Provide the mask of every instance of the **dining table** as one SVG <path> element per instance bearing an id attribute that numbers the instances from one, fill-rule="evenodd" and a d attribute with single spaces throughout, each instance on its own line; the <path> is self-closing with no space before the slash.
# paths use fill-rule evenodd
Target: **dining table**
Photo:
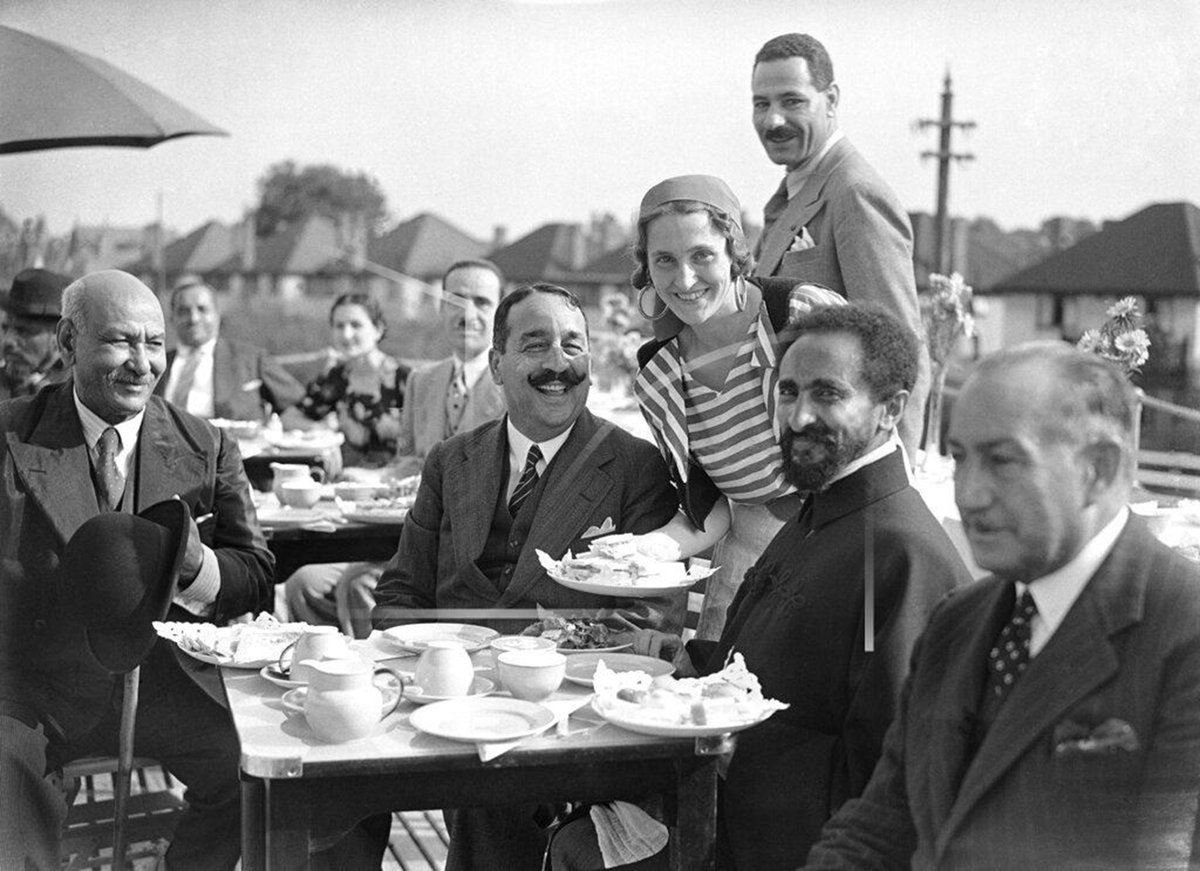
<path id="1" fill-rule="evenodd" d="M 558 719 L 541 732 L 507 744 L 487 745 L 426 734 L 410 722 L 421 707 L 407 697 L 366 737 L 338 743 L 320 741 L 285 690 L 256 670 L 221 666 L 221 675 L 241 748 L 243 869 L 296 869 L 308 867 L 309 844 L 350 829 L 359 819 L 382 812 L 537 802 L 589 802 L 663 794 L 665 821 L 670 828 L 669 859 L 673 871 L 701 871 L 715 867 L 717 757 L 694 738 L 641 735 L 606 721 L 590 707 L 591 689 L 576 682 L 566 682 L 542 704 L 559 712 Z M 399 651 L 377 631 L 368 639 L 352 642 L 360 654 L 406 676 L 415 669 L 417 656 Z M 477 674 L 499 687 L 491 649 L 471 653 Z M 508 694 L 496 691 L 489 698 L 504 699 Z"/>

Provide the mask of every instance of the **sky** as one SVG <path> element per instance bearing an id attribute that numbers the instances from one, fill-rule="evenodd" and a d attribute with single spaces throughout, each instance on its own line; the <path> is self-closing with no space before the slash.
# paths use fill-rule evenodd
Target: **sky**
<path id="1" fill-rule="evenodd" d="M 955 216 L 989 216 L 1006 229 L 1038 226 L 1046 217 L 1122 218 L 1151 202 L 1186 200 L 1200 204 L 1200 4 L 1192 0 L 741 0 L 254 0 L 0 0 L 0 22 L 96 55 L 141 78 L 230 133 L 229 137 L 188 137 L 141 149 L 83 148 L 0 156 L 0 207 L 16 218 L 44 215 L 52 233 L 67 233 L 73 224 L 141 225 L 154 221 L 160 196 L 165 224 L 183 232 L 211 219 L 233 223 L 257 200 L 257 182 L 270 165 L 286 159 L 366 172 L 378 179 L 396 220 L 431 210 L 479 238 L 489 239 L 500 224 L 512 240 L 548 221 L 583 221 L 607 211 L 628 222 L 645 190 L 662 178 L 685 173 L 710 173 L 726 178 L 747 209 L 758 215 L 782 175 L 766 158 L 749 122 L 752 56 L 766 39 L 791 31 L 811 32 L 829 48 L 841 92 L 840 127 L 895 189 L 906 210 L 934 211 L 937 167 L 920 154 L 936 147 L 936 132 L 914 130 L 914 121 L 938 116 L 944 74 L 953 74 L 955 117 L 978 125 L 952 143 L 975 158 L 951 169 L 950 208 Z"/>

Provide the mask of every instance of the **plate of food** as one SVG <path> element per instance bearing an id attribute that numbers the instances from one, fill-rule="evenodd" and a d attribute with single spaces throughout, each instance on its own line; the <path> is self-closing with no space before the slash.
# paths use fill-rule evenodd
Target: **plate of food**
<path id="1" fill-rule="evenodd" d="M 554 712 L 542 705 L 522 700 L 499 697 L 486 697 L 441 701 L 422 707 L 410 716 L 410 725 L 422 732 L 451 740 L 474 743 L 510 741 L 535 735 L 551 726 L 555 719 Z"/>
<path id="2" fill-rule="evenodd" d="M 609 671 L 616 673 L 639 672 L 655 677 L 672 675 L 676 669 L 672 664 L 652 657 L 626 653 L 605 653 L 589 652 L 573 656 L 568 660 L 564 677 L 567 681 L 590 688 L 594 688 L 594 677 L 601 661 Z"/>
<path id="3" fill-rule="evenodd" d="M 638 552 L 634 543 L 634 536 L 629 534 L 607 535 L 592 541 L 588 551 L 574 556 L 569 550 L 559 561 L 540 550 L 536 551 L 539 561 L 549 576 L 558 583 L 573 590 L 595 594 L 631 598 L 667 595 L 685 590 L 716 571 L 711 567 L 695 567 L 688 569 L 682 562 L 658 560 Z"/>
<path id="4" fill-rule="evenodd" d="M 173 642 L 185 654 L 202 662 L 224 666 L 257 670 L 276 663 L 284 648 L 299 638 L 307 627 L 305 623 L 282 624 L 264 612 L 251 622 L 219 626 L 209 623 L 171 622 L 154 621 L 153 626 L 159 636 Z"/>
<path id="5" fill-rule="evenodd" d="M 415 496 L 382 496 L 352 501 L 337 500 L 344 519 L 354 522 L 382 524 L 398 523 L 403 521 L 415 500 Z"/>
<path id="6" fill-rule="evenodd" d="M 602 663 L 597 665 L 593 683 L 596 695 L 592 706 L 607 722 L 640 734 L 664 737 L 704 737 L 738 732 L 758 724 L 789 705 L 763 696 L 758 679 L 746 667 L 741 654 L 735 653 L 731 662 L 719 672 L 699 678 L 677 678 L 636 671 L 615 672 Z"/>
<path id="7" fill-rule="evenodd" d="M 539 608 L 542 619 L 522 630 L 519 636 L 549 639 L 555 643 L 558 652 L 566 654 L 576 654 L 584 652 L 613 652 L 627 649 L 632 645 L 631 630 L 617 629 L 604 623 L 601 619 L 584 617 L 568 619 Z"/>
<path id="8" fill-rule="evenodd" d="M 499 637 L 500 633 L 493 629 L 483 626 L 446 622 L 448 623 L 433 623 L 411 624 L 393 627 L 382 631 L 382 637 L 393 646 L 408 652 L 417 653 L 423 652 L 431 641 L 451 641 L 461 644 L 469 653 L 487 647 L 493 639 Z"/>

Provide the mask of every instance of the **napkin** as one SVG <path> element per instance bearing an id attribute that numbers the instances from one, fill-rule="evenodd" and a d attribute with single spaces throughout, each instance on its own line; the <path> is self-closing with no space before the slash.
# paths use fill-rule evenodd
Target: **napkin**
<path id="1" fill-rule="evenodd" d="M 591 701 L 592 695 L 581 696 L 573 696 L 569 698 L 549 700 L 540 703 L 555 715 L 555 719 L 543 729 L 533 735 L 511 741 L 497 742 L 479 742 L 475 745 L 481 762 L 490 761 L 522 744 L 526 741 L 539 736 L 559 723 L 567 720 L 571 713 Z"/>
<path id="2" fill-rule="evenodd" d="M 589 811 L 597 836 L 598 845 L 606 868 L 611 868 L 641 861 L 661 851 L 667 845 L 668 833 L 666 826 L 649 815 L 646 811 L 634 804 L 624 801 L 612 801 L 593 805 Z"/>

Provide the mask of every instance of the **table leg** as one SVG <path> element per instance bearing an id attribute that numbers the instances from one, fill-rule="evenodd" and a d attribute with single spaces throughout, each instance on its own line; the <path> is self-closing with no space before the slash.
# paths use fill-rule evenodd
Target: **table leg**
<path id="1" fill-rule="evenodd" d="M 306 794 L 306 784 L 300 780 L 271 780 L 265 782 L 265 812 L 263 816 L 265 825 L 266 871 L 295 871 L 308 868 L 310 839 L 308 798 Z"/>
<path id="2" fill-rule="evenodd" d="M 675 825 L 669 845 L 669 859 L 671 871 L 710 871 L 715 868 L 716 804 L 717 773 L 715 764 L 710 761 L 706 764 L 677 763 L 677 780 L 675 800 Z"/>
<path id="3" fill-rule="evenodd" d="M 262 871 L 265 867 L 265 790 L 263 781 L 244 779 L 241 784 L 242 808 L 241 814 L 242 836 L 242 859 L 241 866 L 244 871 Z"/>

